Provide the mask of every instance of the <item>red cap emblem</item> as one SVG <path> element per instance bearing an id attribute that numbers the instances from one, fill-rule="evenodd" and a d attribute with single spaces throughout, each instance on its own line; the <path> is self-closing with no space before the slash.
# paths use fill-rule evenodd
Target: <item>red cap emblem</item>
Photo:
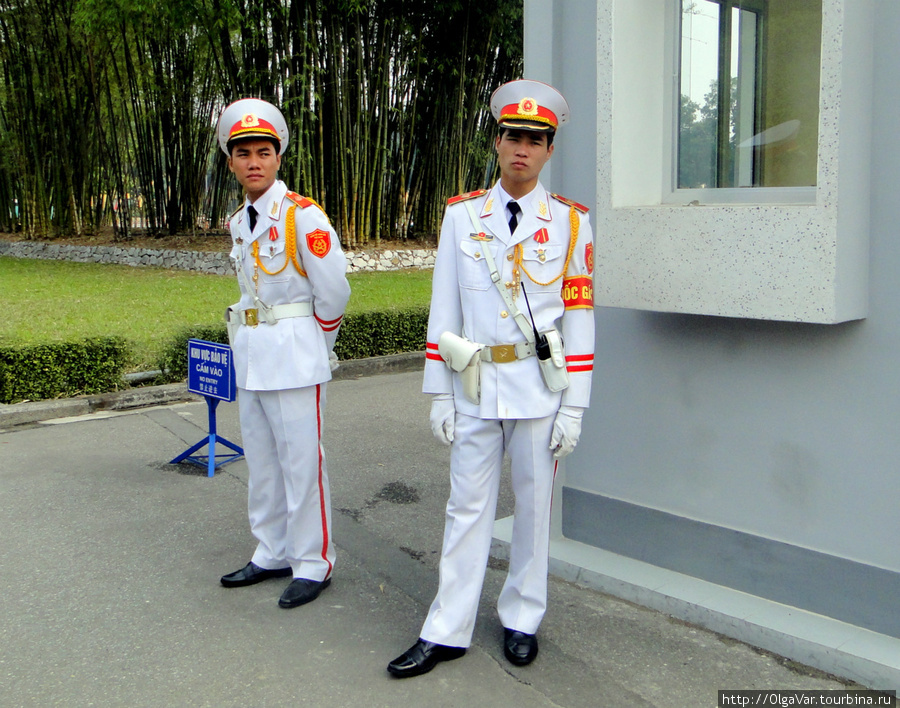
<path id="1" fill-rule="evenodd" d="M 329 252 L 331 248 L 331 242 L 329 232 L 319 229 L 306 234 L 306 238 L 309 250 L 314 255 L 320 258 L 324 258 Z"/>

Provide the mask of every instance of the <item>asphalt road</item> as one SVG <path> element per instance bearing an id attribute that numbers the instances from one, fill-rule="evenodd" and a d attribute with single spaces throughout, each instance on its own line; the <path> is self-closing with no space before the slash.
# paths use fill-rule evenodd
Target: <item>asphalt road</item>
<path id="1" fill-rule="evenodd" d="M 385 665 L 415 640 L 435 590 L 448 482 L 448 450 L 432 439 L 428 423 L 428 398 L 420 394 L 421 372 L 414 371 L 340 379 L 328 385 L 325 447 L 332 484 L 337 561 L 332 585 L 315 603 L 288 611 L 276 604 L 287 578 L 228 591 L 217 578 L 244 565 L 255 547 L 246 520 L 247 469 L 243 459 L 230 463 L 208 479 L 205 469 L 168 462 L 207 434 L 206 404 L 194 400 L 141 408 L 105 411 L 15 425 L 9 406 L 0 419 L 0 701 L 3 706 L 454 706 L 675 707 L 715 706 L 719 689 L 843 689 L 836 679 L 683 622 L 555 578 L 551 582 L 549 611 L 540 631 L 541 653 L 532 666 L 516 668 L 504 660 L 494 604 L 504 576 L 504 562 L 495 559 L 489 567 L 473 646 L 466 656 L 415 679 L 397 680 L 386 674 Z M 218 406 L 218 433 L 241 444 L 235 403 Z M 513 503 L 505 479 L 497 516 L 509 515 Z"/>

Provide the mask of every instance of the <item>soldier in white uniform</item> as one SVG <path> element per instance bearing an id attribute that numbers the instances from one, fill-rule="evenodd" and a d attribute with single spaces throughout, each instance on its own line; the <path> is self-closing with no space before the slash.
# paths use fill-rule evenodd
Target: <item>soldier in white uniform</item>
<path id="1" fill-rule="evenodd" d="M 245 203 L 228 220 L 233 243 L 232 254 L 242 299 L 226 312 L 234 357 L 243 447 L 249 470 L 249 516 L 251 531 L 259 542 L 248 565 L 221 578 L 222 585 L 231 588 L 251 585 L 273 577 L 294 577 L 279 599 L 280 607 L 291 608 L 312 601 L 330 584 L 335 555 L 331 534 L 331 503 L 322 439 L 325 386 L 337 361 L 332 352 L 350 292 L 346 276 L 346 261 L 335 232 L 323 210 L 311 200 L 289 191 L 276 175 L 289 138 L 285 120 L 277 107 L 257 99 L 243 99 L 228 106 L 220 117 L 217 133 L 221 149 L 229 156 L 228 165 L 246 192 Z"/>
<path id="2" fill-rule="evenodd" d="M 586 207 L 549 192 L 539 183 L 539 173 L 553 153 L 552 139 L 557 126 L 568 121 L 568 104 L 554 88 L 538 82 L 522 80 L 502 85 L 492 96 L 491 108 L 501 130 L 496 142 L 502 178 L 493 188 L 450 198 L 442 226 L 434 274 L 423 391 L 433 395 L 431 422 L 435 437 L 451 446 L 451 485 L 440 566 L 440 586 L 416 644 L 388 665 L 388 671 L 399 678 L 424 674 L 439 662 L 461 657 L 471 642 L 490 547 L 503 455 L 510 455 L 515 507 L 509 571 L 497 605 L 504 632 L 504 654 L 515 665 L 529 664 L 538 653 L 536 633 L 546 609 L 551 493 L 558 460 L 573 450 L 580 435 L 582 413 L 589 403 L 594 350 L 592 283 L 593 261 L 592 232 Z"/>

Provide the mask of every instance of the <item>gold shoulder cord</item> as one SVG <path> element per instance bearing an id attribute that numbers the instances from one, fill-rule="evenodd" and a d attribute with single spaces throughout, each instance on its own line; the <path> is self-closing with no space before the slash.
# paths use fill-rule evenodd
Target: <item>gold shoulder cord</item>
<path id="1" fill-rule="evenodd" d="M 290 206 L 286 219 L 286 245 L 290 258 L 298 272 L 302 277 L 307 277 L 307 274 L 301 266 L 299 261 L 296 240 L 295 215 L 296 206 Z"/>
<path id="2" fill-rule="evenodd" d="M 564 266 L 559 275 L 547 282 L 541 282 L 536 280 L 523 265 L 523 254 L 524 250 L 521 243 L 517 244 L 514 249 L 514 271 L 521 270 L 531 281 L 540 286 L 545 287 L 553 284 L 566 274 L 576 243 L 580 224 L 577 212 L 575 208 L 570 206 L 569 218 L 571 233 L 569 247 Z M 514 279 L 517 280 L 515 277 L 518 274 L 514 272 Z"/>
<path id="3" fill-rule="evenodd" d="M 290 206 L 286 219 L 286 254 L 284 264 L 278 270 L 272 271 L 268 270 L 259 258 L 259 244 L 258 240 L 253 242 L 252 253 L 255 262 L 253 281 L 258 289 L 258 272 L 260 269 L 265 273 L 269 275 L 277 275 L 284 271 L 289 262 L 293 262 L 297 270 L 302 276 L 306 277 L 307 273 L 302 269 L 299 262 L 297 253 L 295 219 L 295 214 L 296 206 Z"/>

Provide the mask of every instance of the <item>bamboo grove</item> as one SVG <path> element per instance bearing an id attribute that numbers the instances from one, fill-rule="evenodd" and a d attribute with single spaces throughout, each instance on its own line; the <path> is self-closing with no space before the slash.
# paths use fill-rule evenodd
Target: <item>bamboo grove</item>
<path id="1" fill-rule="evenodd" d="M 292 138 L 280 174 L 290 187 L 316 199 L 325 207 L 346 248 L 436 234 L 447 196 L 488 185 L 495 172 L 488 98 L 496 85 L 521 75 L 522 0 L 28 0 L 0 0 L 0 231 L 22 231 L 30 237 L 49 238 L 61 234 L 88 234 L 110 226 L 123 241 L 138 229 L 157 234 L 174 234 L 219 227 L 242 199 L 214 140 L 214 123 L 224 104 L 251 95 L 278 103 L 288 120 Z"/>

